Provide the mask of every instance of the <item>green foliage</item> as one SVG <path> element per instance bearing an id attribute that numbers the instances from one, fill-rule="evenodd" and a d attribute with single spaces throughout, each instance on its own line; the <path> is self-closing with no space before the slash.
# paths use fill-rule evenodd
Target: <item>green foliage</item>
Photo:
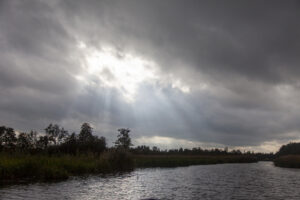
<path id="1" fill-rule="evenodd" d="M 44 181 L 64 179 L 68 178 L 70 176 L 88 174 L 110 173 L 124 171 L 132 170 L 136 167 L 175 167 L 192 165 L 207 164 L 232 163 L 242 163 L 257 162 L 253 157 L 237 155 L 227 156 L 148 156 L 142 155 L 133 157 L 130 153 L 122 149 L 115 149 L 105 152 L 99 156 L 91 154 L 87 155 L 78 155 L 74 156 L 63 154 L 65 155 L 54 155 L 52 156 L 39 154 L 37 155 L 0 153 L 0 182 L 11 182 L 39 180 Z"/>
<path id="2" fill-rule="evenodd" d="M 91 154 L 89 155 L 79 155 L 75 156 L 67 155 L 57 155 L 53 156 L 45 155 L 16 154 L 0 153 L 0 182 L 13 182 L 31 180 L 29 181 L 36 180 L 47 181 L 52 180 L 65 179 L 70 176 L 86 174 L 101 173 L 112 173 L 118 171 L 125 171 L 133 169 L 133 160 L 131 156 L 125 152 L 113 151 L 111 152 L 107 152 L 99 156 Z"/>

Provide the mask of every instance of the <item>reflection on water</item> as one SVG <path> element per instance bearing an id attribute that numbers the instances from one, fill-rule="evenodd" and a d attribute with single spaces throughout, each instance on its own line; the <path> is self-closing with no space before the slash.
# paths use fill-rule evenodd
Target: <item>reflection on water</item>
<path id="1" fill-rule="evenodd" d="M 294 169 L 286 169 L 274 167 L 272 162 L 260 162 L 251 164 L 233 164 L 205 165 L 164 169 L 158 168 L 137 170 L 131 173 L 106 177 L 94 176 L 83 178 L 74 178 L 64 182 L 54 183 L 38 183 L 27 185 L 22 185 L 0 188 L 0 199 L 76 199 L 80 200 L 85 199 L 128 199 L 132 200 L 139 199 L 178 199 L 182 200 L 187 199 L 218 199 L 222 200 L 231 199 L 290 199 L 300 199 L 300 170 Z"/>

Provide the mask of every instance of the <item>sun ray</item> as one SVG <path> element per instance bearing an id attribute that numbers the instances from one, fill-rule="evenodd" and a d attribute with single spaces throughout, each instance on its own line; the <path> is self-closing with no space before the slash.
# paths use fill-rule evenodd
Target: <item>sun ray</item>
<path id="1" fill-rule="evenodd" d="M 97 79 L 96 83 L 104 87 L 114 88 L 117 89 L 128 103 L 134 102 L 138 90 L 142 83 L 152 83 L 150 84 L 158 83 L 158 85 L 162 87 L 171 86 L 172 89 L 177 89 L 184 93 L 190 93 L 190 87 L 172 74 L 162 75 L 159 68 L 155 62 L 130 53 L 123 53 L 112 47 L 105 46 L 101 48 L 88 47 L 82 40 L 77 46 L 83 55 L 82 63 L 83 61 L 84 74 L 76 75 L 75 78 L 80 81 L 90 83 L 95 78 Z"/>

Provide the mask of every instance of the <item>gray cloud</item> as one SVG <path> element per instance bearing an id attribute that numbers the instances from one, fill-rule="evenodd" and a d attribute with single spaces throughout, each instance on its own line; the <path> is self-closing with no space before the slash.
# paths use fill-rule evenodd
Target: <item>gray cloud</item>
<path id="1" fill-rule="evenodd" d="M 233 146 L 256 146 L 268 141 L 284 142 L 299 139 L 299 130 L 300 108 L 297 101 L 299 97 L 300 32 L 299 19 L 299 1 L 228 1 L 224 2 L 214 1 L 131 1 L 46 1 L 39 0 L 27 2 L 10 0 L 0 2 L 0 122 L 24 130 L 36 129 L 41 130 L 50 122 L 60 123 L 70 130 L 77 130 L 83 121 L 90 121 L 95 127 L 96 131 L 112 140 L 118 127 L 132 127 L 134 137 L 150 136 L 160 136 Z M 140 83 L 133 103 L 125 102 L 119 89 L 103 86 L 98 74 L 88 75 L 83 65 L 84 56 L 78 46 L 78 42 L 83 42 L 88 48 L 101 50 L 105 45 L 116 49 L 118 58 L 122 59 L 128 53 L 154 62 L 158 66 L 160 79 L 153 81 Z M 175 80 L 169 80 L 170 75 L 190 88 L 190 93 L 184 93 L 172 85 Z M 110 70 L 106 68 L 101 75 L 106 79 L 117 79 Z M 86 83 L 77 79 L 85 74 Z"/>

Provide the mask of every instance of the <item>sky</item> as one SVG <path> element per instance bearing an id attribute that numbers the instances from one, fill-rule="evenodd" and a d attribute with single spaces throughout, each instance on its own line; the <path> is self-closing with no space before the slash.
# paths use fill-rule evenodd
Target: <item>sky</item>
<path id="1" fill-rule="evenodd" d="M 130 128 L 134 145 L 148 145 L 163 148 L 193 147 L 212 148 L 238 148 L 245 150 L 268 152 L 276 152 L 282 144 L 300 140 L 300 22 L 300 1 L 231 0 L 219 1 L 136 0 L 116 1 L 88 0 L 84 1 L 74 0 L 31 0 L 27 1 L 11 0 L 0 0 L 0 124 L 12 127 L 19 131 L 36 130 L 40 132 L 51 123 L 56 123 L 67 129 L 78 133 L 83 122 L 88 122 L 94 127 L 94 134 L 106 137 L 110 145 L 116 138 L 118 128 Z"/>

